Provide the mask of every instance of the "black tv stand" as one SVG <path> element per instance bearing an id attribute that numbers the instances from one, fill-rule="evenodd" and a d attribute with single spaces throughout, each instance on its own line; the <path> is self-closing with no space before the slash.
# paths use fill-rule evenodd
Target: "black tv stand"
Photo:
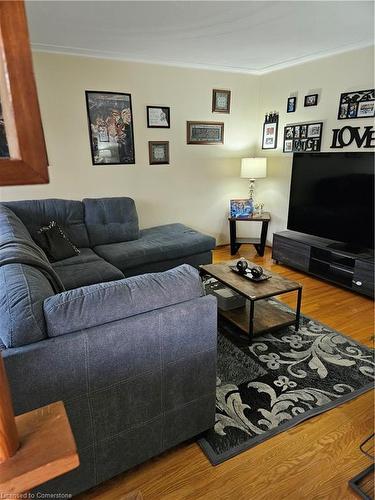
<path id="1" fill-rule="evenodd" d="M 347 243 L 335 242 L 328 245 L 327 248 L 334 250 L 342 251 L 347 253 L 356 254 L 354 255 L 363 254 L 369 253 L 371 252 L 367 249 L 363 247 L 358 247 L 354 245 L 349 244 Z"/>
<path id="2" fill-rule="evenodd" d="M 290 266 L 315 276 L 329 281 L 362 294 L 372 297 L 374 296 L 374 257 L 373 252 L 365 249 L 355 249 L 356 251 L 350 251 L 338 242 L 288 230 L 273 234 L 272 258 L 276 261 Z"/>

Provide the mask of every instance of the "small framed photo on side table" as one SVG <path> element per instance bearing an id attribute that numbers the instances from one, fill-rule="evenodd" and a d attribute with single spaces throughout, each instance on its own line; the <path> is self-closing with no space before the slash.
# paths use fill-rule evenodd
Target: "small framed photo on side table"
<path id="1" fill-rule="evenodd" d="M 156 165 L 169 164 L 169 141 L 149 141 L 149 165 Z"/>
<path id="2" fill-rule="evenodd" d="M 230 218 L 238 219 L 251 217 L 253 213 L 254 209 L 253 202 L 251 199 L 231 199 L 230 202 Z"/>
<path id="3" fill-rule="evenodd" d="M 147 106 L 147 128 L 170 128 L 170 107 L 152 106 Z"/>

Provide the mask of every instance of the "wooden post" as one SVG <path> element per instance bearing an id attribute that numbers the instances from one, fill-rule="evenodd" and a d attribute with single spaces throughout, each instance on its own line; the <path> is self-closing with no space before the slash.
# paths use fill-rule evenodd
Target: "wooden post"
<path id="1" fill-rule="evenodd" d="M 8 382 L 2 357 L 0 353 L 0 463 L 4 462 L 16 453 L 19 446 L 19 441 L 17 429 L 15 421 L 12 403 L 10 393 Z"/>

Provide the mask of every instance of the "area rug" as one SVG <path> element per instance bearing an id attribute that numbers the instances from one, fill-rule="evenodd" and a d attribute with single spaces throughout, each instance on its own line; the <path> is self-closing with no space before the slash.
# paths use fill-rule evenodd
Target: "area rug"
<path id="1" fill-rule="evenodd" d="M 302 315 L 299 332 L 295 332 L 293 327 L 286 327 L 275 332 L 255 337 L 252 343 L 242 340 L 228 324 L 221 324 L 218 339 L 218 353 L 216 419 L 215 426 L 204 434 L 198 442 L 212 464 L 216 465 L 316 415 L 329 410 L 373 388 L 374 370 L 373 351 L 327 326 Z M 288 306 L 272 299 L 275 305 L 281 309 L 290 310 Z"/>

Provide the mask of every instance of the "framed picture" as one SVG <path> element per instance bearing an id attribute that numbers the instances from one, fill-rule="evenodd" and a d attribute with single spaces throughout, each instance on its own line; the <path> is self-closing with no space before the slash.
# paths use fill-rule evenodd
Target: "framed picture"
<path id="1" fill-rule="evenodd" d="M 373 117 L 375 116 L 375 89 L 369 89 L 367 90 L 363 90 L 344 93 L 341 94 L 340 98 L 338 114 L 338 119 L 351 119 Z"/>
<path id="2" fill-rule="evenodd" d="M 231 91 L 227 90 L 223 90 L 215 89 L 213 90 L 212 99 L 212 112 L 230 113 L 230 111 Z"/>
<path id="3" fill-rule="evenodd" d="M 309 124 L 307 127 L 307 137 L 312 138 L 319 138 L 321 135 L 321 131 L 322 123 L 317 123 L 315 124 Z"/>
<path id="4" fill-rule="evenodd" d="M 249 199 L 231 199 L 230 202 L 230 218 L 247 218 L 251 216 L 254 210 L 253 204 L 253 200 Z"/>
<path id="5" fill-rule="evenodd" d="M 125 93 L 90 91 L 86 91 L 86 100 L 91 151 L 93 165 L 110 165 L 135 164 L 135 159 L 132 107 L 131 102 L 131 95 Z"/>
<path id="6" fill-rule="evenodd" d="M 318 94 L 313 94 L 309 95 L 306 95 L 304 99 L 304 107 L 308 107 L 317 106 L 318 102 Z"/>
<path id="7" fill-rule="evenodd" d="M 170 128 L 170 107 L 151 106 L 147 106 L 147 128 Z"/>
<path id="8" fill-rule="evenodd" d="M 169 164 L 169 141 L 149 141 L 149 161 L 150 165 Z"/>
<path id="9" fill-rule="evenodd" d="M 284 135 L 283 152 L 285 153 L 300 152 L 318 152 L 321 148 L 323 122 L 317 122 L 315 123 L 311 123 L 288 125 L 284 128 Z"/>
<path id="10" fill-rule="evenodd" d="M 224 122 L 209 122 L 187 121 L 187 144 L 196 144 L 207 145 L 224 144 Z"/>
<path id="11" fill-rule="evenodd" d="M 293 141 L 291 140 L 285 140 L 284 143 L 284 152 L 293 152 Z"/>
<path id="12" fill-rule="evenodd" d="M 271 114 L 266 114 L 265 121 L 263 125 L 262 149 L 277 149 L 278 120 L 278 113 L 273 113 Z"/>
<path id="13" fill-rule="evenodd" d="M 296 110 L 296 102 L 297 98 L 295 97 L 289 97 L 287 101 L 287 113 L 295 112 Z"/>
<path id="14" fill-rule="evenodd" d="M 286 139 L 293 139 L 294 135 L 294 127 L 292 126 L 286 126 L 284 130 L 284 134 Z"/>
<path id="15" fill-rule="evenodd" d="M 374 117 L 375 115 L 375 101 L 371 101 L 369 102 L 360 102 L 358 103 L 357 116 L 359 118 L 370 117 Z"/>

